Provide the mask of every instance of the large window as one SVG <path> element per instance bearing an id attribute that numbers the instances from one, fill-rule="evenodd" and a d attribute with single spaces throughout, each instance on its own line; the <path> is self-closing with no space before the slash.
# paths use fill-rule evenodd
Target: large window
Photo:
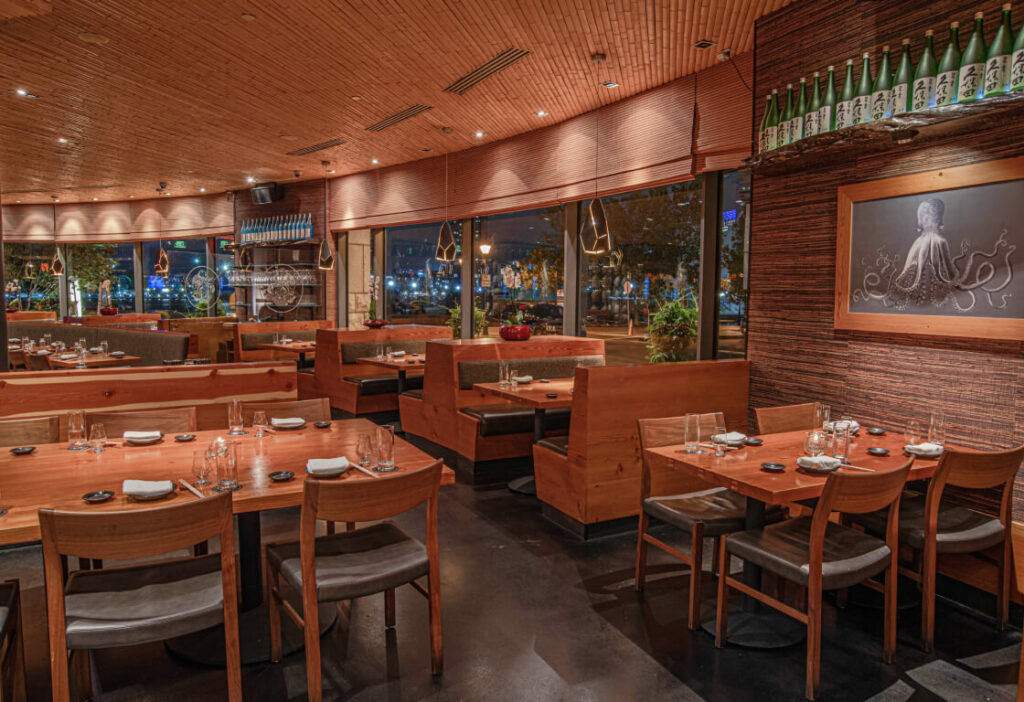
<path id="1" fill-rule="evenodd" d="M 67 265 L 68 313 L 73 316 L 97 315 L 100 309 L 108 306 L 107 292 L 109 288 L 109 305 L 121 312 L 135 312 L 134 263 L 134 243 L 116 244 L 93 243 L 89 244 L 73 244 L 62 247 Z"/>
<path id="2" fill-rule="evenodd" d="M 475 219 L 474 283 L 473 298 L 478 331 L 495 336 L 502 321 L 517 319 L 521 314 L 524 322 L 532 325 L 534 334 L 563 334 L 564 276 L 564 209 L 558 206 L 526 211 L 486 216 Z"/>
<path id="3" fill-rule="evenodd" d="M 612 252 L 598 255 L 582 254 L 579 313 L 582 333 L 588 337 L 604 339 L 608 364 L 694 360 L 696 356 L 701 224 L 703 212 L 702 183 L 699 179 L 602 198 L 612 242 Z M 590 201 L 581 202 L 581 217 L 586 216 Z"/>
<path id="4" fill-rule="evenodd" d="M 460 263 L 462 240 L 462 221 L 450 221 L 457 252 L 455 261 L 447 262 L 436 260 L 436 252 L 441 222 L 386 228 L 384 285 L 385 314 L 381 315 L 395 323 L 445 324 L 449 320 L 450 310 L 459 306 L 461 286 Z"/>
<path id="5" fill-rule="evenodd" d="M 54 252 L 54 244 L 5 242 L 3 246 L 6 307 L 16 307 L 20 310 L 46 310 L 59 311 L 58 289 L 59 279 L 50 273 L 49 268 Z"/>
<path id="6" fill-rule="evenodd" d="M 236 299 L 235 290 L 230 280 L 229 273 L 234 269 L 235 261 L 234 251 L 228 247 L 233 241 L 233 236 L 215 238 L 215 254 L 213 264 L 218 275 L 219 294 L 216 309 L 210 309 L 208 316 L 225 316 L 235 314 L 235 305 Z"/>
<path id="7" fill-rule="evenodd" d="M 195 270 L 205 268 L 207 264 L 207 240 L 203 238 L 143 242 L 142 244 L 143 306 L 144 312 L 157 312 L 168 318 L 199 316 L 208 316 L 207 310 L 194 295 L 189 294 L 188 284 Z M 166 252 L 169 264 L 168 276 L 164 277 L 155 273 L 155 266 L 161 248 Z"/>
<path id="8" fill-rule="evenodd" d="M 747 287 L 750 190 L 750 177 L 748 173 L 729 172 L 722 175 L 719 237 L 718 324 L 716 339 L 716 358 L 744 358 L 746 354 L 747 310 L 748 291 Z"/>

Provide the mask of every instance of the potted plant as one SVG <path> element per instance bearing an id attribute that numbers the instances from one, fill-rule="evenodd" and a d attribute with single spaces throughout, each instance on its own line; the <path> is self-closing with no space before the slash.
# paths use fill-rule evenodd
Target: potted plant
<path id="1" fill-rule="evenodd" d="M 382 328 L 388 324 L 387 320 L 383 319 L 376 319 L 376 300 L 371 299 L 368 310 L 368 314 L 369 318 L 363 322 L 364 325 L 372 329 Z"/>
<path id="2" fill-rule="evenodd" d="M 453 338 L 457 339 L 461 338 L 462 329 L 461 318 L 461 305 L 457 305 L 452 308 L 448 308 L 449 316 L 445 323 L 448 326 L 452 329 Z M 479 338 L 487 336 L 487 321 L 485 312 L 483 310 L 474 308 L 474 335 Z"/>
<path id="3" fill-rule="evenodd" d="M 505 340 L 526 340 L 530 338 L 531 332 L 530 326 L 524 323 L 524 313 L 526 309 L 526 305 L 519 305 L 515 313 L 509 319 L 505 320 L 499 330 L 500 337 Z"/>
<path id="4" fill-rule="evenodd" d="M 659 308 L 650 318 L 648 329 L 648 359 L 653 363 L 673 362 L 689 360 L 691 347 L 697 339 L 699 310 L 696 303 L 687 295 L 682 298 L 663 302 Z"/>

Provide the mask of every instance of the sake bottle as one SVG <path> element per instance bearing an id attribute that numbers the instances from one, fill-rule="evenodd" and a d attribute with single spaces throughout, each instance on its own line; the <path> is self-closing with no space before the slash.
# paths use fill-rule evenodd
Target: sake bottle
<path id="1" fill-rule="evenodd" d="M 889 45 L 882 47 L 882 57 L 871 96 L 871 120 L 881 120 L 892 116 L 893 109 L 892 104 L 892 87 L 893 75 L 891 70 Z"/>
<path id="2" fill-rule="evenodd" d="M 793 83 L 787 84 L 787 91 L 786 106 L 784 111 L 780 120 L 778 142 L 780 147 L 792 143 L 792 137 L 790 133 L 791 122 L 795 108 L 794 100 Z"/>
<path id="3" fill-rule="evenodd" d="M 928 30 L 925 34 L 925 46 L 914 77 L 911 99 L 911 110 L 916 111 L 923 110 L 935 106 L 936 70 L 937 70 L 933 44 L 933 30 Z"/>
<path id="4" fill-rule="evenodd" d="M 856 96 L 856 92 L 853 74 L 853 59 L 848 59 L 846 63 L 846 74 L 842 91 L 836 108 L 835 129 L 841 129 L 852 125 L 853 109 L 853 103 Z"/>
<path id="5" fill-rule="evenodd" d="M 910 87 L 913 75 L 913 65 L 910 48 L 910 39 L 903 39 L 901 57 L 894 80 L 892 92 L 893 115 L 903 114 L 910 109 Z"/>
<path id="6" fill-rule="evenodd" d="M 758 153 L 764 153 L 769 150 L 767 146 L 767 136 L 768 120 L 771 107 L 771 94 L 766 95 L 766 103 L 762 118 L 758 130 Z"/>
<path id="7" fill-rule="evenodd" d="M 1011 4 L 1006 2 L 1002 7 L 1002 19 L 988 51 L 985 74 L 984 97 L 1002 94 L 1008 92 L 1010 88 L 1010 64 L 1013 51 L 1011 22 L 1010 18 Z"/>
<path id="8" fill-rule="evenodd" d="M 939 64 L 936 85 L 936 106 L 944 106 L 956 103 L 959 69 L 961 54 L 958 35 L 959 23 L 954 21 L 950 27 L 950 36 L 948 45 Z"/>
<path id="9" fill-rule="evenodd" d="M 826 133 L 835 130 L 835 116 L 837 100 L 837 94 L 835 82 L 835 73 L 834 66 L 830 65 L 828 69 L 826 84 L 822 98 L 822 103 L 818 117 L 818 127 L 817 134 Z"/>
<path id="10" fill-rule="evenodd" d="M 1011 70 L 1010 89 L 1014 91 L 1024 89 L 1024 24 L 1022 24 L 1014 43 L 1011 64 Z"/>
<path id="11" fill-rule="evenodd" d="M 804 138 L 804 120 L 807 110 L 806 78 L 801 77 L 799 87 L 794 113 L 789 130 L 790 134 L 790 141 L 795 142 Z"/>
<path id="12" fill-rule="evenodd" d="M 780 105 L 780 98 L 777 89 L 773 89 L 772 100 L 772 115 L 771 119 L 775 130 L 774 134 L 775 138 L 771 148 L 774 149 L 782 145 L 781 137 L 782 119 L 782 109 Z"/>
<path id="13" fill-rule="evenodd" d="M 816 71 L 813 75 L 813 81 L 809 103 L 804 119 L 804 136 L 807 137 L 813 136 L 819 133 L 819 116 L 821 105 L 820 74 Z"/>
<path id="14" fill-rule="evenodd" d="M 984 85 L 983 81 L 986 63 L 986 48 L 983 29 L 983 12 L 977 12 L 974 19 L 975 27 L 962 56 L 958 80 L 958 102 L 963 103 L 973 101 L 983 96 Z"/>
<path id="15" fill-rule="evenodd" d="M 864 52 L 862 60 L 862 69 L 856 95 L 853 104 L 852 124 L 857 125 L 870 121 L 870 107 L 873 84 L 870 67 L 870 53 Z"/>

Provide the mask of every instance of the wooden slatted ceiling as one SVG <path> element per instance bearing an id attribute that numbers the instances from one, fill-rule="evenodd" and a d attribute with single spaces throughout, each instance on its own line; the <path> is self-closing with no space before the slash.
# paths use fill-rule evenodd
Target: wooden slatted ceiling
<path id="1" fill-rule="evenodd" d="M 362 3 L 349 0 L 299 0 L 283 3 L 266 0 L 177 0 L 173 5 L 139 0 L 61 0 L 49 14 L 14 18 L 0 24 L 0 171 L 5 191 L 27 191 L 9 199 L 45 203 L 54 192 L 67 201 L 152 197 L 157 181 L 165 180 L 174 195 L 245 187 L 245 177 L 285 180 L 298 168 L 306 179 L 324 176 L 323 158 L 340 174 L 365 171 L 375 157 L 383 167 L 477 146 L 474 131 L 484 130 L 486 143 L 570 119 L 608 102 L 651 89 L 713 64 L 720 47 L 740 53 L 752 46 L 752 20 L 790 0 L 471 0 L 455 4 L 427 0 Z M 460 96 L 442 92 L 445 86 L 511 45 L 531 52 L 529 56 Z M 434 106 L 432 110 L 377 134 L 364 128 L 417 102 Z M 288 151 L 340 137 L 346 144 L 305 156 L 286 156 Z M 594 84 L 610 79 L 622 84 L 619 89 L 598 91 Z M 703 52 L 692 46 L 700 38 L 714 39 L 717 45 Z M 41 96 L 37 101 L 15 96 L 19 86 Z M 102 44 L 83 42 L 83 32 L 110 39 Z M 609 58 L 598 68 L 588 57 L 599 50 Z"/>

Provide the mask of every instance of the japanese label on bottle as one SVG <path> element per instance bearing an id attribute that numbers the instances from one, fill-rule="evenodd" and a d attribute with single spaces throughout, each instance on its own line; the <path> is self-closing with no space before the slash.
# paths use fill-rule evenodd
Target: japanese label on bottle
<path id="1" fill-rule="evenodd" d="M 803 138 L 803 118 L 799 117 L 795 117 L 790 121 L 789 132 L 789 138 L 791 143 L 799 140 Z"/>
<path id="2" fill-rule="evenodd" d="M 871 100 L 871 120 L 880 120 L 891 116 L 892 110 L 892 90 L 881 90 L 872 93 Z"/>
<path id="3" fill-rule="evenodd" d="M 815 136 L 818 132 L 818 128 L 819 110 L 811 111 L 806 114 L 804 118 L 804 123 L 803 132 L 805 137 Z"/>
<path id="4" fill-rule="evenodd" d="M 901 114 L 907 112 L 907 95 L 908 83 L 901 83 L 894 86 L 892 90 L 892 94 L 893 114 Z"/>
<path id="5" fill-rule="evenodd" d="M 835 123 L 836 129 L 841 129 L 852 125 L 853 111 L 853 106 L 854 100 L 838 102 L 836 110 L 836 121 Z"/>
<path id="6" fill-rule="evenodd" d="M 852 103 L 852 116 L 851 118 L 852 124 L 857 125 L 869 121 L 869 104 L 870 98 L 867 96 L 857 96 Z"/>
<path id="7" fill-rule="evenodd" d="M 935 100 L 936 106 L 952 105 L 955 101 L 957 88 L 958 70 L 940 73 L 936 81 L 935 92 Z"/>
<path id="8" fill-rule="evenodd" d="M 772 150 L 777 147 L 778 129 L 776 126 L 766 128 L 765 133 L 765 142 L 766 146 L 765 150 Z"/>
<path id="9" fill-rule="evenodd" d="M 926 109 L 935 105 L 935 94 L 936 78 L 934 77 L 923 77 L 915 80 L 913 85 L 912 100 L 912 110 L 915 111 Z"/>
<path id="10" fill-rule="evenodd" d="M 966 65 L 961 67 L 959 74 L 958 101 L 961 102 L 970 101 L 976 99 L 982 86 L 982 79 L 985 69 L 985 64 L 980 63 Z"/>
<path id="11" fill-rule="evenodd" d="M 789 134 L 789 120 L 785 121 L 780 121 L 778 126 L 777 137 L 777 146 L 783 146 L 790 143 Z"/>
<path id="12" fill-rule="evenodd" d="M 831 129 L 832 107 L 831 105 L 823 105 L 818 112 L 818 120 L 817 133 L 825 133 Z"/>
<path id="13" fill-rule="evenodd" d="M 1010 63 L 1010 55 L 1001 55 L 989 59 L 986 65 L 984 93 L 987 95 L 1000 93 L 1005 91 L 1007 87 L 1007 77 L 1009 73 Z"/>
<path id="14" fill-rule="evenodd" d="M 1024 49 L 1014 52 L 1012 57 L 1011 68 L 1011 89 L 1015 90 L 1024 88 Z"/>

